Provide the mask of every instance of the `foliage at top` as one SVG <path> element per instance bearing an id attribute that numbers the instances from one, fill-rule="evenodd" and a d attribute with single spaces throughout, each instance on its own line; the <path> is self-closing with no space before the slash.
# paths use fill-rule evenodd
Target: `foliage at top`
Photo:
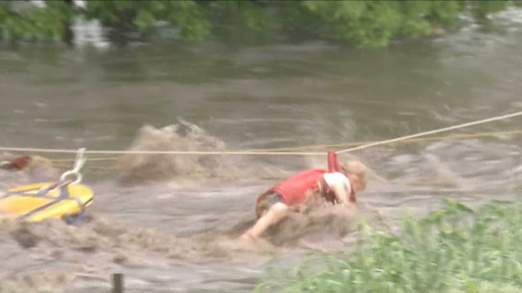
<path id="1" fill-rule="evenodd" d="M 45 7 L 39 7 L 28 2 L 10 1 L 0 2 L 0 30 L 3 39 L 13 41 L 44 41 L 65 39 L 73 17 L 78 16 L 98 19 L 110 30 L 139 33 L 143 37 L 153 34 L 158 27 L 167 26 L 176 30 L 175 37 L 182 40 L 195 41 L 216 37 L 248 36 L 263 39 L 280 33 L 293 34 L 309 37 L 317 37 L 345 42 L 357 47 L 385 47 L 393 40 L 399 38 L 428 36 L 458 26 L 460 22 L 460 15 L 468 14 L 480 21 L 486 19 L 489 14 L 506 8 L 512 1 L 462 1 L 458 0 L 408 1 L 395 0 L 381 1 L 340 1 L 307 0 L 285 1 L 253 0 L 154 0 L 142 1 L 100 0 L 88 0 L 85 8 L 75 7 L 71 1 L 61 0 L 47 1 Z"/>
<path id="2" fill-rule="evenodd" d="M 200 40 L 210 35 L 211 25 L 203 10 L 193 1 L 164 1 L 160 0 L 140 1 L 94 0 L 96 1 L 89 1 L 85 13 L 90 18 L 99 18 L 107 27 L 122 28 L 127 27 L 131 30 L 134 29 L 144 33 L 151 29 L 158 21 L 162 21 L 176 27 L 180 28 L 182 38 L 190 40 Z"/>
<path id="3" fill-rule="evenodd" d="M 72 10 L 70 6 L 64 2 L 57 1 L 49 2 L 45 9 L 41 9 L 33 7 L 17 7 L 12 3 L 5 1 L 0 3 L 0 32 L 4 39 L 37 41 L 50 40 L 58 40 L 62 39 L 66 32 L 66 27 L 72 16 Z"/>

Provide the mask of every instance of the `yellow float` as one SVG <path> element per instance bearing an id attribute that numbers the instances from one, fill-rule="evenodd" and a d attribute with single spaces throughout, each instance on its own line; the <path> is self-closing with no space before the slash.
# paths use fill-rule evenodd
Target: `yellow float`
<path id="1" fill-rule="evenodd" d="M 9 189 L 6 194 L 0 197 L 0 219 L 13 219 L 34 222 L 50 219 L 70 219 L 82 215 L 85 208 L 92 204 L 94 195 L 90 188 L 82 184 L 67 182 L 63 183 L 37 183 Z"/>

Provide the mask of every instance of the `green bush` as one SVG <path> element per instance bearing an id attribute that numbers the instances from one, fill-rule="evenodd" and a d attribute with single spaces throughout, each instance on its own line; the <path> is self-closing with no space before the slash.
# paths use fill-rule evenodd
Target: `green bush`
<path id="1" fill-rule="evenodd" d="M 46 2 L 48 7 L 38 8 L 14 9 L 16 2 L 0 1 L 0 27 L 4 32 L 4 39 L 17 40 L 55 40 L 64 38 L 72 17 L 76 15 L 99 19 L 105 26 L 114 30 L 138 32 L 143 36 L 153 34 L 158 25 L 170 26 L 179 32 L 178 38 L 184 40 L 203 40 L 213 36 L 229 37 L 233 36 L 266 39 L 281 32 L 292 33 L 313 38 L 317 37 L 336 40 L 358 47 L 384 47 L 397 38 L 428 36 L 457 26 L 460 22 L 459 14 L 468 13 L 480 20 L 486 19 L 489 14 L 506 8 L 513 1 L 462 1 L 458 0 L 408 1 L 395 0 L 379 1 L 333 1 L 313 0 L 279 1 L 247 0 L 152 0 L 144 1 L 88 0 L 86 9 L 76 9 L 66 1 L 54 0 Z"/>
<path id="2" fill-rule="evenodd" d="M 63 2 L 49 2 L 47 8 L 43 9 L 32 7 L 25 9 L 19 12 L 13 11 L 10 7 L 9 2 L 4 2 L 0 4 L 0 28 L 3 32 L 2 37 L 7 40 L 38 41 L 55 40 L 61 40 L 65 34 L 67 27 L 72 15 L 72 10 L 70 6 Z"/>
<path id="3" fill-rule="evenodd" d="M 147 33 L 157 22 L 162 21 L 179 28 L 182 38 L 189 40 L 200 40 L 206 38 L 210 33 L 210 23 L 201 9 L 195 2 L 190 0 L 178 1 L 151 0 L 147 1 L 97 0 L 88 2 L 86 14 L 90 18 L 95 18 L 100 19 L 107 27 L 123 28 L 127 27 L 130 30 L 136 30 L 142 33 Z"/>
<path id="4" fill-rule="evenodd" d="M 406 220 L 399 235 L 377 232 L 373 233 L 361 242 L 355 252 L 342 256 L 321 256 L 321 270 L 313 269 L 305 265 L 301 266 L 285 276 L 286 282 L 268 280 L 258 286 L 257 292 L 271 292 L 277 288 L 285 292 L 467 292 L 522 292 L 522 205 L 518 204 L 508 205 L 493 203 L 474 211 L 459 203 L 448 202 L 448 208 L 432 214 L 422 221 Z"/>

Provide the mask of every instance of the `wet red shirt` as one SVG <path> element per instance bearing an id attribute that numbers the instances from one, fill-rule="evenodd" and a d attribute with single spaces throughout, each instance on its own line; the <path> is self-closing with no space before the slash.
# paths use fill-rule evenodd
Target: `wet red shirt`
<path id="1" fill-rule="evenodd" d="M 319 182 L 327 171 L 322 169 L 312 169 L 305 171 L 301 172 L 281 182 L 270 189 L 266 192 L 268 193 L 272 192 L 280 194 L 284 201 L 288 206 L 293 206 L 298 205 L 304 202 L 309 191 L 317 191 L 319 187 Z"/>
<path id="2" fill-rule="evenodd" d="M 329 152 L 327 158 L 328 166 L 328 170 L 320 169 L 312 169 L 301 172 L 281 182 L 274 186 L 257 198 L 257 203 L 259 203 L 262 198 L 268 194 L 273 193 L 279 194 L 288 206 L 294 206 L 303 203 L 306 199 L 306 197 L 310 191 L 315 192 L 319 190 L 320 186 L 320 182 L 326 189 L 321 191 L 324 193 L 325 199 L 332 202 L 336 202 L 336 197 L 334 191 L 329 190 L 326 183 L 323 178 L 323 174 L 330 172 L 342 172 L 344 171 L 339 165 L 336 154 L 333 152 Z M 350 201 L 355 203 L 355 194 L 352 188 L 352 192 L 350 195 Z"/>

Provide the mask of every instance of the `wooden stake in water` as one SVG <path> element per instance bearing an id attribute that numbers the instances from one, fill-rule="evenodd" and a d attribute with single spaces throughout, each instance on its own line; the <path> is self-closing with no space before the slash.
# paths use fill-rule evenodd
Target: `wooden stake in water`
<path id="1" fill-rule="evenodd" d="M 113 289 L 112 292 L 115 293 L 123 293 L 124 291 L 123 273 L 115 273 L 113 274 L 112 275 L 112 285 Z"/>

